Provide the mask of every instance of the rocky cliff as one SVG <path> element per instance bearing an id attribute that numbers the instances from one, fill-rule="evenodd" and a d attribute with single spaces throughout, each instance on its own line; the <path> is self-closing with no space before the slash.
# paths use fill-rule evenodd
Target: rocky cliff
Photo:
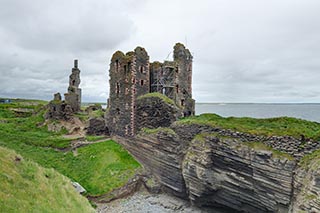
<path id="1" fill-rule="evenodd" d="M 223 137 L 222 138 L 215 134 L 211 135 L 198 135 L 191 143 L 183 160 L 182 173 L 189 193 L 189 199 L 195 204 L 199 206 L 214 206 L 219 205 L 240 211 L 249 212 L 287 212 L 289 207 L 292 189 L 292 174 L 295 167 L 295 162 L 285 155 L 277 154 L 259 143 L 249 144 L 242 143 L 238 139 Z"/>
<path id="2" fill-rule="evenodd" d="M 221 207 L 231 212 L 319 212 L 320 175 L 318 170 L 302 168 L 297 163 L 302 156 L 292 151 L 284 152 L 284 144 L 278 145 L 282 140 L 292 144 L 296 139 L 290 140 L 290 137 L 266 137 L 247 134 L 205 125 L 199 125 L 175 123 L 168 128 L 144 129 L 136 136 L 131 138 L 115 137 L 118 142 L 124 145 L 127 150 L 147 169 L 153 173 L 165 190 L 191 201 L 194 205 L 205 207 Z M 277 144 L 273 148 L 269 144 Z"/>

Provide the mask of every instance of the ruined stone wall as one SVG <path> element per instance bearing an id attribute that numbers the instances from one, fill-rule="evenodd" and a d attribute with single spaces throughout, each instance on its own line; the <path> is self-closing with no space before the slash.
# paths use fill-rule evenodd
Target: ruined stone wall
<path id="1" fill-rule="evenodd" d="M 195 111 L 194 107 L 195 103 L 192 97 L 192 56 L 189 50 L 185 48 L 184 44 L 177 43 L 174 47 L 174 61 L 165 61 L 164 63 L 156 62 L 152 63 L 150 71 L 151 81 L 151 92 L 158 92 L 167 96 L 175 101 L 175 103 L 183 108 L 183 115 L 186 116 L 194 115 Z"/>
<path id="2" fill-rule="evenodd" d="M 70 105 L 74 113 L 80 111 L 81 105 L 81 89 L 79 88 L 80 82 L 80 71 L 78 68 L 78 60 L 75 60 L 74 63 L 74 67 L 72 68 L 72 72 L 70 76 L 69 77 L 69 84 L 68 91 L 69 92 L 65 93 L 65 99 L 66 103 Z"/>
<path id="3" fill-rule="evenodd" d="M 78 60 L 74 60 L 74 67 L 72 68 L 72 72 L 70 76 L 69 77 L 69 83 L 68 92 L 64 94 L 65 98 L 63 102 L 60 93 L 58 93 L 54 94 L 54 100 L 50 102 L 47 106 L 48 110 L 45 116 L 46 119 L 68 120 L 72 117 L 72 114 L 80 111 L 81 109 L 81 90 L 79 87 L 81 81 L 80 80 L 80 71 L 78 68 Z"/>
<path id="4" fill-rule="evenodd" d="M 189 50 L 185 48 L 184 44 L 178 43 L 174 46 L 174 61 L 177 65 L 178 68 L 175 81 L 176 85 L 177 94 L 176 95 L 176 102 L 184 108 L 184 116 L 194 115 L 195 112 L 194 107 L 194 101 L 192 98 L 192 60 L 193 58 Z"/>
<path id="5" fill-rule="evenodd" d="M 113 55 L 110 66 L 110 86 L 109 109 L 107 116 L 107 120 L 110 131 L 114 134 L 125 136 L 129 136 L 134 135 L 136 123 L 135 119 L 136 115 L 136 101 L 137 97 L 150 92 L 149 74 L 149 57 L 144 48 L 138 47 L 132 52 L 128 52 L 126 55 L 119 51 Z"/>
<path id="6" fill-rule="evenodd" d="M 137 115 L 136 101 L 138 97 L 151 92 L 158 92 L 165 95 L 173 100 L 177 105 L 182 106 L 182 114 L 185 116 L 194 115 L 194 101 L 191 93 L 192 61 L 192 57 L 189 51 L 181 44 L 176 44 L 174 51 L 174 61 L 166 61 L 163 63 L 157 62 L 150 64 L 148 55 L 145 49 L 141 47 L 137 47 L 134 51 L 125 54 L 118 50 L 112 57 L 110 65 L 110 94 L 108 102 L 109 111 L 106 117 L 111 134 L 125 136 L 134 136 L 137 130 L 136 125 L 137 127 L 136 113 Z"/>
<path id="7" fill-rule="evenodd" d="M 109 70 L 110 79 L 109 113 L 107 115 L 107 120 L 109 129 L 112 133 L 124 136 L 130 132 L 131 128 L 130 124 L 131 116 L 131 106 L 132 90 L 134 83 L 132 80 L 134 74 L 133 70 L 134 53 L 129 53 L 126 55 L 120 51 L 118 51 L 113 54 L 110 65 L 110 72 Z"/>

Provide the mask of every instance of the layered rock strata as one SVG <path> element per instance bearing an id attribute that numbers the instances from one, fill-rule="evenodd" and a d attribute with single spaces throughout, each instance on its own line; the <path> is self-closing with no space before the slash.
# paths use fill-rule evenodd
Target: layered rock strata
<path id="1" fill-rule="evenodd" d="M 124 145 L 126 149 L 156 177 L 166 191 L 170 191 L 177 196 L 187 198 L 194 204 L 198 206 L 202 206 L 223 207 L 233 212 L 241 211 L 246 212 L 288 212 L 290 207 L 293 190 L 293 173 L 296 166 L 296 161 L 287 154 L 276 151 L 268 147 L 262 143 L 241 139 L 237 134 L 229 136 L 223 134 L 212 132 L 212 127 L 200 126 L 197 128 L 188 128 L 188 126 L 180 126 L 175 124 L 168 128 L 161 128 L 150 130 L 145 130 L 135 137 L 131 138 L 115 137 L 115 140 Z"/>

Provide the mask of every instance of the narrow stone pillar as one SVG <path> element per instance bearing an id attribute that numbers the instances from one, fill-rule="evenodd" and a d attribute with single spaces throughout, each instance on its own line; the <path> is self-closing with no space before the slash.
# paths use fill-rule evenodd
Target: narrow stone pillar
<path id="1" fill-rule="evenodd" d="M 74 68 L 78 68 L 78 60 L 76 58 L 74 61 Z"/>

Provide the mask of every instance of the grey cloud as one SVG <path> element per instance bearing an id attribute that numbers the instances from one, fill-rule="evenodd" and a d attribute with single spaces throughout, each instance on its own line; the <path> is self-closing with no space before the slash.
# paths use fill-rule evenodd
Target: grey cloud
<path id="1" fill-rule="evenodd" d="M 112 53 L 118 49 L 129 51 L 140 45 L 146 48 L 152 60 L 165 60 L 176 42 L 184 42 L 194 55 L 193 92 L 195 99 L 200 102 L 319 102 L 320 80 L 320 26 L 318 9 L 320 5 L 318 0 L 303 1 L 299 0 L 272 0 L 266 1 L 246 0 L 238 1 L 204 0 L 200 2 L 181 0 L 148 1 L 144 0 L 100 1 L 79 0 L 65 1 L 60 0 L 52 1 L 36 1 L 1 0 L 3 6 L 0 10 L 0 72 L 3 77 L 0 78 L 0 96 L 41 97 L 51 98 L 53 92 L 65 92 L 73 59 L 78 58 L 81 71 L 84 99 L 105 101 L 108 95 L 108 67 Z"/>

